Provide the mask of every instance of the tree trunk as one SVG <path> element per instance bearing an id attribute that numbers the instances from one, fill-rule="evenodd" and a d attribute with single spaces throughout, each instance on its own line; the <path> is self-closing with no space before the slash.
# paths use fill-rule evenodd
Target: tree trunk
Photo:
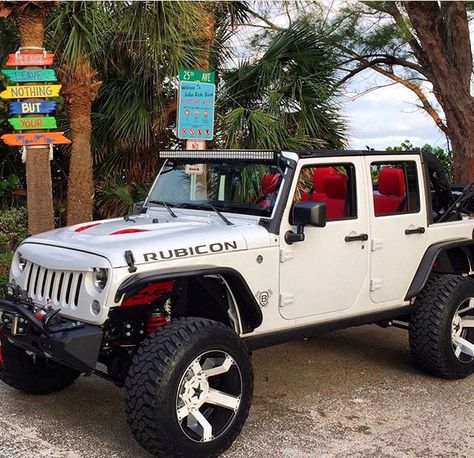
<path id="1" fill-rule="evenodd" d="M 72 145 L 69 166 L 67 193 L 67 224 L 71 225 L 92 220 L 94 190 L 93 169 L 93 162 L 91 146 L 91 134 L 92 130 L 91 119 L 92 103 L 96 96 L 100 83 L 94 81 L 95 73 L 87 62 L 81 64 L 77 63 L 74 68 L 63 66 L 59 72 L 60 79 L 63 84 L 62 94 L 64 96 L 69 117 L 72 141 Z"/>
<path id="2" fill-rule="evenodd" d="M 197 64 L 201 68 L 205 70 L 209 70 L 210 66 L 211 54 L 215 39 L 215 33 L 216 21 L 214 11 L 214 7 L 216 6 L 211 3 L 207 2 L 202 5 L 201 26 L 201 35 L 203 43 L 203 49 L 202 54 L 198 60 Z"/>
<path id="3" fill-rule="evenodd" d="M 432 84 L 436 98 L 444 110 L 449 137 L 452 143 L 454 166 L 454 180 L 459 183 L 474 183 L 474 99 L 470 93 L 470 82 L 472 70 L 472 57 L 466 7 L 465 2 L 419 2 L 411 1 L 404 4 L 414 30 L 421 46 L 420 50 L 414 50 L 418 59 L 426 71 Z"/>
<path id="4" fill-rule="evenodd" d="M 26 168 L 27 190 L 28 230 L 30 234 L 46 231 L 54 228 L 54 219 L 52 191 L 51 169 L 49 155 L 49 147 L 26 147 Z M 43 47 L 44 25 L 46 17 L 53 4 L 44 3 L 38 4 L 31 3 L 12 5 L 12 15 L 17 27 L 21 47 Z"/>

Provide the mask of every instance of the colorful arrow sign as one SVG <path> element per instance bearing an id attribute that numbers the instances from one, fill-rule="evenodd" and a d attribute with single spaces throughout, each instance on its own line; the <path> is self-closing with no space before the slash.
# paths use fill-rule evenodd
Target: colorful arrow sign
<path id="1" fill-rule="evenodd" d="M 9 54 L 7 59 L 6 66 L 10 67 L 23 66 L 48 66 L 53 64 L 54 53 L 47 52 L 46 55 L 43 53 L 33 53 L 29 54 L 23 53 L 13 53 Z"/>
<path id="2" fill-rule="evenodd" d="M 68 144 L 72 142 L 64 136 L 64 132 L 45 132 L 43 133 L 25 133 L 5 134 L 0 137 L 8 146 L 26 146 L 39 145 L 62 144 Z"/>
<path id="3" fill-rule="evenodd" d="M 40 100 L 32 102 L 10 102 L 9 107 L 10 114 L 16 115 L 23 114 L 47 114 L 53 112 L 56 108 L 56 101 L 51 101 Z"/>
<path id="4" fill-rule="evenodd" d="M 39 130 L 46 129 L 57 129 L 56 119 L 53 117 L 17 117 L 13 118 L 9 118 L 8 120 L 15 130 L 24 130 L 35 129 Z"/>
<path id="5" fill-rule="evenodd" d="M 0 93 L 0 97 L 5 99 L 13 99 L 42 97 L 57 97 L 61 88 L 61 85 L 33 85 L 29 86 L 23 85 L 25 86 L 8 86 L 4 91 Z"/>
<path id="6" fill-rule="evenodd" d="M 54 69 L 2 69 L 1 72 L 3 74 L 12 82 L 46 82 L 57 81 L 56 73 L 55 73 Z"/>

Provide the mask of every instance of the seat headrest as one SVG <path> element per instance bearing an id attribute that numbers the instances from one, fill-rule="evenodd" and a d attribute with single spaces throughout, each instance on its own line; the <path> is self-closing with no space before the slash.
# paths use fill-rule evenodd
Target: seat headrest
<path id="1" fill-rule="evenodd" d="M 347 183 L 347 176 L 342 174 L 333 174 L 327 175 L 324 179 L 324 191 L 329 198 L 338 199 L 346 199 Z"/>
<path id="2" fill-rule="evenodd" d="M 380 170 L 378 181 L 378 190 L 382 195 L 391 196 L 403 196 L 406 191 L 405 178 L 404 171 L 401 169 L 393 167 L 385 167 Z"/>
<path id="3" fill-rule="evenodd" d="M 262 176 L 260 182 L 262 194 L 265 195 L 272 194 L 275 190 L 277 186 L 280 176 L 281 175 L 277 173 L 273 174 L 269 173 Z"/>
<path id="4" fill-rule="evenodd" d="M 313 175 L 313 190 L 316 192 L 320 192 L 320 193 L 324 192 L 324 178 L 329 175 L 333 175 L 338 173 L 334 167 L 317 167 L 319 168 L 315 168 Z"/>

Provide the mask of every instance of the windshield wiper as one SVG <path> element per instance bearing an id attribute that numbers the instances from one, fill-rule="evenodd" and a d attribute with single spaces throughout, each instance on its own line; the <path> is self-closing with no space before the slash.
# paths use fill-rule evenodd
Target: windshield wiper
<path id="1" fill-rule="evenodd" d="M 212 210 L 216 212 L 216 213 L 226 224 L 227 225 L 235 225 L 231 221 L 222 214 L 220 210 L 213 205 L 208 203 L 209 204 L 202 204 L 203 207 L 212 209 Z"/>
<path id="2" fill-rule="evenodd" d="M 198 204 L 197 202 L 196 204 L 192 203 L 183 203 L 179 205 L 181 206 L 179 207 L 185 207 L 200 209 L 210 209 L 214 211 L 226 224 L 227 225 L 235 225 L 231 221 L 222 214 L 221 211 L 212 204 L 208 203 Z"/>
<path id="3" fill-rule="evenodd" d="M 174 212 L 166 201 L 149 200 L 148 203 L 157 204 L 165 207 L 170 214 L 173 218 L 178 218 L 178 217 Z"/>

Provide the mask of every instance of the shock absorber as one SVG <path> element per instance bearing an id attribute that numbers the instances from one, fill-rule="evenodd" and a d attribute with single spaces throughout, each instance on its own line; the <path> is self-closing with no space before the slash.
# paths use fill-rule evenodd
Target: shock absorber
<path id="1" fill-rule="evenodd" d="M 145 331 L 146 335 L 152 334 L 154 332 L 160 327 L 164 326 L 165 325 L 169 322 L 169 317 L 166 313 L 160 312 L 154 312 L 149 316 L 147 321 L 145 325 Z"/>

